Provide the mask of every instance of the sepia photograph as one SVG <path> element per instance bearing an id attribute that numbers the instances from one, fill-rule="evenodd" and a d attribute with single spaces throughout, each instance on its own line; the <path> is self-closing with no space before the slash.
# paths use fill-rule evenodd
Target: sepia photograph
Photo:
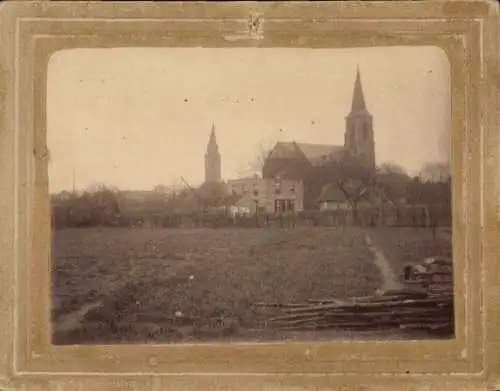
<path id="1" fill-rule="evenodd" d="M 332 340 L 430 340 L 454 338 L 451 157 L 451 98 L 450 63 L 444 51 L 434 46 L 390 46 L 331 49 L 291 48 L 87 48 L 59 50 L 49 60 L 47 81 L 47 137 L 51 207 L 51 308 L 52 342 L 56 345 L 207 343 Z"/>

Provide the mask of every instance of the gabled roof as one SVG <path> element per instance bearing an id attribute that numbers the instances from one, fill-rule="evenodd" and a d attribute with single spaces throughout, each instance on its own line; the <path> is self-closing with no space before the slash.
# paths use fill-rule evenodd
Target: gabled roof
<path id="1" fill-rule="evenodd" d="M 275 145 L 269 153 L 267 157 L 278 158 L 294 158 L 298 157 L 300 153 L 295 142 L 279 142 L 275 144 Z"/>
<path id="2" fill-rule="evenodd" d="M 278 142 L 269 154 L 269 157 L 288 158 L 296 158 L 302 155 L 312 164 L 315 165 L 321 164 L 325 162 L 342 158 L 345 150 L 343 146 L 323 144 L 302 143 L 292 142 Z"/>

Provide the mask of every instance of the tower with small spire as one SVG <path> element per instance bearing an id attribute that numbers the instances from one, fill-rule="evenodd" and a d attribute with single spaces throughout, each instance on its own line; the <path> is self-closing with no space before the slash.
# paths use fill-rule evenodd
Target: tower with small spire
<path id="1" fill-rule="evenodd" d="M 345 147 L 353 158 L 354 157 L 371 169 L 375 169 L 375 144 L 373 126 L 373 116 L 368 112 L 363 92 L 359 66 L 357 68 L 350 113 L 346 116 Z"/>
<path id="2" fill-rule="evenodd" d="M 205 183 L 221 183 L 221 155 L 220 155 L 216 139 L 215 128 L 214 124 L 212 124 L 211 132 L 209 138 L 205 155 Z"/>

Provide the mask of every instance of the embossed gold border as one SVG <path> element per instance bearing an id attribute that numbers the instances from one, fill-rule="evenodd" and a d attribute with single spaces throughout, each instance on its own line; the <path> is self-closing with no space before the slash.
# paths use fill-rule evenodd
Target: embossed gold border
<path id="1" fill-rule="evenodd" d="M 250 2 L 212 3 L 8 2 L 0 5 L 0 160 L 0 315 L 0 381 L 13 388 L 42 389 L 67 389 L 78 385 L 96 389 L 198 389 L 202 388 L 257 389 L 323 388 L 343 384 L 352 387 L 363 384 L 365 389 L 385 387 L 454 389 L 493 386 L 500 367 L 500 336 L 496 324 L 500 316 L 500 300 L 498 252 L 498 173 L 498 8 L 493 1 L 423 1 L 418 2 L 388 2 L 254 3 Z M 454 341 L 397 342 L 320 342 L 199 345 L 53 347 L 49 340 L 49 259 L 50 243 L 45 111 L 46 75 L 51 55 L 58 50 L 85 47 L 145 46 L 268 47 L 317 47 L 391 46 L 395 45 L 436 45 L 446 52 L 451 65 L 453 152 L 454 235 L 457 336 Z M 249 30 L 249 18 L 259 18 L 258 28 Z"/>

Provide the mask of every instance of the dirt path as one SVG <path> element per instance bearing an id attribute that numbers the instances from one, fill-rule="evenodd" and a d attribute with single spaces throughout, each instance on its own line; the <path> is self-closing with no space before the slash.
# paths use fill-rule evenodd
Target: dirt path
<path id="1" fill-rule="evenodd" d="M 77 310 L 69 313 L 63 316 L 55 322 L 55 332 L 66 332 L 74 330 L 80 327 L 80 325 L 84 318 L 87 313 L 92 310 L 101 306 L 102 305 L 102 301 L 92 303 L 88 303 L 84 305 Z"/>
<path id="2" fill-rule="evenodd" d="M 382 286 L 378 289 L 378 293 L 384 292 L 390 290 L 400 289 L 401 285 L 399 282 L 397 277 L 391 267 L 389 262 L 381 251 L 374 245 L 372 240 L 369 235 L 365 234 L 365 239 L 366 243 L 375 256 L 374 262 L 379 269 L 382 276 L 383 280 Z"/>

